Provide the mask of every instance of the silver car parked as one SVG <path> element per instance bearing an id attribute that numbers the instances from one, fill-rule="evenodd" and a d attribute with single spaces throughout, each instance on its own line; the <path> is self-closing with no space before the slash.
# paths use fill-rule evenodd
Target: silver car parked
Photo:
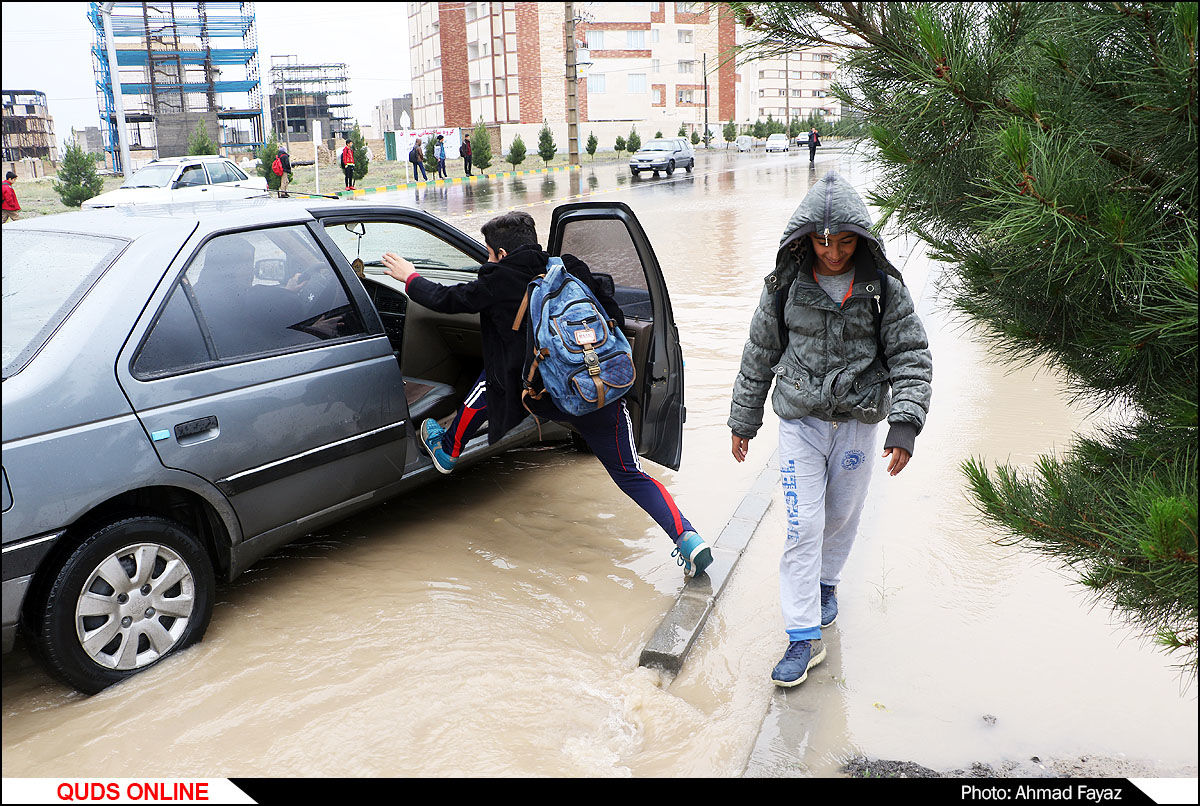
<path id="1" fill-rule="evenodd" d="M 683 168 L 690 173 L 695 166 L 695 157 L 693 149 L 686 139 L 681 137 L 654 139 L 649 141 L 630 157 L 631 176 L 637 177 L 641 171 L 652 171 L 657 176 L 661 170 L 669 176 L 678 168 Z"/>
<path id="2" fill-rule="evenodd" d="M 202 638 L 211 618 L 217 581 L 233 579 L 270 550 L 440 475 L 417 445 L 414 423 L 451 415 L 481 368 L 478 315 L 442 315 L 408 302 L 401 284 L 384 275 L 379 259 L 385 250 L 404 254 L 429 278 L 448 285 L 473 280 L 486 256 L 484 245 L 422 210 L 351 202 L 254 200 L 221 204 L 121 208 L 47 216 L 4 226 L 3 237 L 3 650 L 11 651 L 18 629 L 51 672 L 84 692 L 98 692 Z M 546 249 L 553 254 L 574 253 L 608 281 L 625 314 L 639 373 L 629 401 L 640 454 L 669 467 L 679 467 L 684 413 L 682 359 L 662 272 L 645 233 L 628 207 L 619 203 L 575 203 L 554 210 Z M 483 433 L 467 446 L 459 467 L 538 438 L 529 419 L 492 447 Z M 542 427 L 545 435 L 565 438 L 566 430 Z"/>

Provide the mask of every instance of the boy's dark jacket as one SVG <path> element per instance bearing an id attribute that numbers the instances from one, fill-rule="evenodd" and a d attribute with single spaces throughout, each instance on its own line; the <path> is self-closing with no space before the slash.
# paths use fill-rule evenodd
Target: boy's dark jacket
<path id="1" fill-rule="evenodd" d="M 483 360 L 487 387 L 488 444 L 493 444 L 529 414 L 521 403 L 522 382 L 521 375 L 526 362 L 529 315 L 524 316 L 520 331 L 512 331 L 513 321 L 531 280 L 545 271 L 549 256 L 539 245 L 526 245 L 507 255 L 498 263 L 486 263 L 481 266 L 477 280 L 454 286 L 446 286 L 416 275 L 407 284 L 406 293 L 415 302 L 440 313 L 479 313 Z M 571 255 L 563 255 L 562 260 L 567 271 L 588 285 L 617 327 L 624 326 L 624 318 L 616 301 L 599 286 L 586 264 Z M 539 416 L 554 418 L 561 415 L 543 396 L 544 405 L 531 400 L 531 407 Z"/>

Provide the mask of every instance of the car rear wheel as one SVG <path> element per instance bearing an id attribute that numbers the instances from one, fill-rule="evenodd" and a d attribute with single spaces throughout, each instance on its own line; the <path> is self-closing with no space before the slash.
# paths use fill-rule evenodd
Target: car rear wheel
<path id="1" fill-rule="evenodd" d="M 93 694 L 149 667 L 168 655 L 201 639 L 211 618 L 216 580 L 210 559 L 196 538 L 179 523 L 157 516 L 139 515 L 111 522 L 94 530 L 52 570 L 42 597 L 35 601 L 37 626 L 32 642 L 52 673 L 84 693 Z"/>

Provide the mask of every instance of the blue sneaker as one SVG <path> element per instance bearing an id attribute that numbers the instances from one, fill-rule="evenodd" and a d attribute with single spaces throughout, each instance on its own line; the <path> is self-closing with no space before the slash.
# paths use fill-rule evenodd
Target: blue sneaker
<path id="1" fill-rule="evenodd" d="M 677 563 L 684 568 L 685 576 L 692 577 L 703 573 L 712 562 L 711 550 L 707 543 L 694 531 L 686 531 L 680 537 L 676 547 L 672 552 L 672 556 L 677 558 Z"/>
<path id="2" fill-rule="evenodd" d="M 783 687 L 791 687 L 806 681 L 808 670 L 825 660 L 826 652 L 821 639 L 791 641 L 783 657 L 772 671 L 771 678 L 775 685 Z"/>
<path id="3" fill-rule="evenodd" d="M 826 585 L 821 582 L 820 587 L 821 611 L 821 627 L 827 627 L 833 624 L 837 617 L 838 611 L 836 592 L 836 587 L 831 585 Z"/>
<path id="4" fill-rule="evenodd" d="M 436 469 L 443 474 L 448 474 L 452 472 L 457 459 L 446 453 L 441 446 L 445 430 L 434 419 L 425 419 L 421 425 L 419 433 L 421 445 L 430 456 Z"/>

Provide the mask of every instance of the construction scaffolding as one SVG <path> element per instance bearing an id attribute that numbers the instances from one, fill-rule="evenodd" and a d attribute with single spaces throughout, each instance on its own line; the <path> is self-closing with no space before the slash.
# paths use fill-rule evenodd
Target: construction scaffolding
<path id="1" fill-rule="evenodd" d="M 347 64 L 341 63 L 317 64 L 299 64 L 295 55 L 272 55 L 271 59 L 270 76 L 272 89 L 269 101 L 271 126 L 282 143 L 311 140 L 312 122 L 318 120 L 322 122 L 322 134 L 325 139 L 344 136 L 353 128 Z"/>
<path id="2" fill-rule="evenodd" d="M 3 162 L 14 162 L 25 159 L 39 159 L 47 161 L 57 161 L 58 157 L 52 117 L 48 113 L 46 93 L 34 90 L 3 90 L 2 94 L 3 100 L 2 131 Z"/>
<path id="3" fill-rule="evenodd" d="M 92 51 L 100 114 L 106 149 L 112 156 L 115 169 L 119 160 L 118 130 L 111 82 L 114 70 L 119 77 L 131 150 L 151 151 L 153 156 L 173 156 L 186 153 L 188 140 L 202 120 L 216 143 L 231 151 L 247 150 L 264 142 L 263 105 L 254 4 L 249 2 L 145 3 L 114 3 L 110 19 L 117 65 L 110 65 L 99 3 L 92 2 L 88 13 L 96 34 Z"/>

